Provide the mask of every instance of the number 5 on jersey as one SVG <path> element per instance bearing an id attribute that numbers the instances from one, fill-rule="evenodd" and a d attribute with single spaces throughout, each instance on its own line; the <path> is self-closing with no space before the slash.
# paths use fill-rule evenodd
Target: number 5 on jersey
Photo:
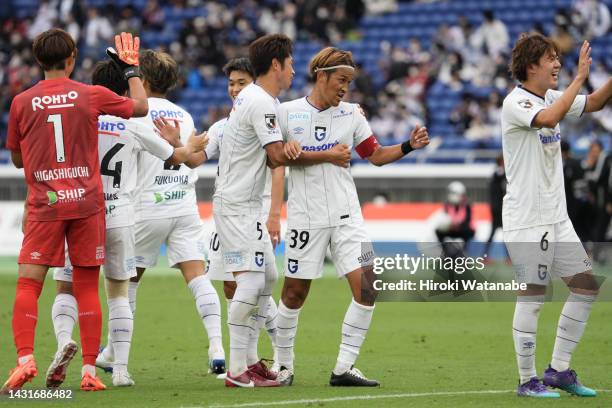
<path id="1" fill-rule="evenodd" d="M 56 151 L 56 160 L 58 163 L 62 163 L 66 161 L 65 154 L 63 134 L 62 115 L 60 114 L 50 114 L 47 119 L 47 123 L 53 123 L 54 135 L 54 139 Z"/>

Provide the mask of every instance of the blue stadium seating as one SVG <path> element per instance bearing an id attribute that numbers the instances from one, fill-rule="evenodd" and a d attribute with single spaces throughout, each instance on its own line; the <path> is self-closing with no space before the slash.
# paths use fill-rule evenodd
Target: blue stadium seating
<path id="1" fill-rule="evenodd" d="M 384 41 L 404 46 L 411 37 L 421 41 L 424 48 L 428 48 L 439 25 L 443 23 L 451 25 L 458 21 L 459 16 L 464 15 L 475 27 L 482 22 L 482 10 L 492 9 L 506 24 L 513 40 L 520 32 L 527 31 L 538 22 L 547 30 L 552 28 L 556 9 L 572 7 L 572 0 L 455 0 L 429 3 L 400 2 L 396 12 L 377 16 L 366 16 L 360 23 L 361 38 L 359 42 L 344 41 L 336 45 L 354 52 L 355 59 L 365 67 L 378 87 L 385 84 L 378 63 L 381 57 L 380 43 Z M 426 99 L 426 105 L 429 111 L 429 129 L 432 134 L 444 137 L 443 149 L 470 149 L 477 145 L 456 134 L 456 129 L 449 121 L 450 114 L 461 101 L 461 93 L 453 91 L 440 83 L 434 83 L 429 89 Z M 206 115 L 210 107 L 229 104 L 226 92 L 225 78 L 219 77 L 209 81 L 201 81 L 202 89 L 183 89 L 177 100 L 198 119 Z M 166 45 L 176 40 L 185 21 L 208 14 L 206 7 L 180 9 L 170 6 L 163 6 L 168 22 L 162 31 L 144 30 L 141 34 L 143 45 L 147 47 Z M 320 44 L 313 42 L 296 42 L 294 53 L 296 75 L 293 85 L 294 89 L 301 90 L 306 83 L 308 74 L 307 66 L 310 59 L 320 48 Z M 612 34 L 592 40 L 594 59 L 601 59 L 612 67 Z M 141 11 L 148 0 L 87 0 L 88 5 L 96 7 L 131 5 Z M 40 0 L 19 0 L 14 2 L 16 16 L 21 18 L 34 16 Z M 463 91 L 479 97 L 484 97 L 496 90 L 467 85 Z M 577 55 L 576 51 L 563 62 L 566 67 L 574 67 Z M 499 141 L 492 141 L 486 146 L 500 149 Z M 238 0 L 225 0 L 228 5 L 235 5 Z M 247 15 L 248 20 L 256 20 L 256 15 Z M 278 0 L 266 0 L 265 3 L 276 4 Z M 612 7 L 612 0 L 603 0 L 607 4 Z M 436 159 L 443 162 L 450 159 Z"/>

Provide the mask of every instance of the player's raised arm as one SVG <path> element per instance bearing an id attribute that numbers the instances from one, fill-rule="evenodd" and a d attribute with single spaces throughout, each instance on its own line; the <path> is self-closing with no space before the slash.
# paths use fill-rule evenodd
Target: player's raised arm
<path id="1" fill-rule="evenodd" d="M 356 151 L 364 158 L 368 158 L 369 162 L 377 166 L 380 166 L 394 162 L 401 158 L 412 151 L 423 148 L 429 144 L 429 137 L 426 127 L 422 127 L 418 124 L 411 133 L 411 136 L 409 140 L 403 143 L 390 146 L 380 146 L 377 144 L 371 154 L 367 155 L 368 149 L 370 147 L 363 145 L 368 143 L 368 139 L 356 147 Z"/>
<path id="2" fill-rule="evenodd" d="M 588 95 L 585 109 L 584 112 L 593 112 L 601 110 L 606 104 L 610 102 L 610 98 L 612 97 L 612 79 L 608 79 L 606 83 L 592 93 Z"/>
<path id="3" fill-rule="evenodd" d="M 576 76 L 572 82 L 563 93 L 553 104 L 537 113 L 532 122 L 532 127 L 537 128 L 554 128 L 565 116 L 570 109 L 589 73 L 591 62 L 591 48 L 589 42 L 584 41 L 581 48 L 580 53 Z M 556 80 L 561 66 L 556 52 L 550 52 L 543 56 L 544 61 L 538 63 L 538 65 L 545 64 L 551 64 L 551 69 L 550 75 Z M 541 80 L 532 75 L 528 81 L 524 83 L 525 88 L 530 89 L 530 80 L 537 81 Z"/>
<path id="4" fill-rule="evenodd" d="M 109 57 L 119 65 L 122 70 L 125 77 L 128 81 L 130 94 L 131 98 L 134 102 L 133 117 L 140 117 L 146 116 L 148 112 L 148 105 L 147 96 L 141 80 L 139 76 L 139 54 L 140 41 L 139 37 L 132 37 L 131 33 L 122 32 L 121 35 L 115 35 L 115 50 L 111 47 L 107 48 L 106 52 Z"/>

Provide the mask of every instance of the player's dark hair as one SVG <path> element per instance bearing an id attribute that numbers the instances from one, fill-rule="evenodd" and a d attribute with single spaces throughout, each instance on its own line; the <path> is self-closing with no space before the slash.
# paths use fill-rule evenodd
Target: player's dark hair
<path id="1" fill-rule="evenodd" d="M 330 67 L 340 65 L 347 65 L 355 68 L 356 66 L 350 51 L 346 51 L 333 47 L 326 47 L 317 53 L 310 62 L 309 67 L 309 73 L 312 78 L 316 80 L 317 69 Z M 329 77 L 335 70 L 322 71 Z"/>
<path id="2" fill-rule="evenodd" d="M 293 45 L 290 38 L 282 34 L 270 34 L 261 37 L 253 42 L 249 45 L 249 59 L 254 70 L 256 76 L 260 76 L 266 74 L 272 65 L 272 62 L 275 58 L 281 65 L 284 70 L 284 63 L 286 58 L 290 57 L 293 51 Z"/>
<path id="3" fill-rule="evenodd" d="M 101 85 L 111 90 L 119 95 L 123 96 L 129 88 L 128 82 L 125 78 L 121 69 L 116 63 L 110 60 L 97 62 L 92 73 L 92 85 Z"/>
<path id="4" fill-rule="evenodd" d="M 251 78 L 255 79 L 255 73 L 251 64 L 248 58 L 244 57 L 240 57 L 232 59 L 223 67 L 223 71 L 225 75 L 229 78 L 230 74 L 234 71 L 241 71 L 250 74 Z"/>
<path id="5" fill-rule="evenodd" d="M 527 70 L 530 65 L 538 65 L 540 58 L 546 54 L 554 54 L 559 55 L 559 50 L 554 41 L 538 33 L 531 33 L 529 34 L 523 33 L 517 41 L 512 51 L 511 61 L 509 67 L 511 75 L 520 82 L 525 82 L 527 79 Z"/>
<path id="6" fill-rule="evenodd" d="M 66 65 L 66 59 L 73 55 L 76 57 L 76 46 L 72 37 L 64 30 L 57 28 L 53 28 L 40 34 L 34 39 L 32 47 L 33 55 L 44 71 L 59 70 L 65 69 Z"/>
<path id="7" fill-rule="evenodd" d="M 140 53 L 139 60 L 140 72 L 144 80 L 146 80 L 151 90 L 156 93 L 166 94 L 171 89 L 175 87 L 178 81 L 178 66 L 175 60 L 169 54 L 162 52 L 158 52 L 151 50 L 144 50 Z"/>

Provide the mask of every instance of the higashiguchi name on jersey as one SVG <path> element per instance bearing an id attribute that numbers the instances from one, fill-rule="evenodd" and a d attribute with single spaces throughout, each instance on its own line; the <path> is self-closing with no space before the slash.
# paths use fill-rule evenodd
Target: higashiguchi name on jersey
<path id="1" fill-rule="evenodd" d="M 519 86 L 506 96 L 503 103 L 501 124 L 504 162 L 507 181 L 507 190 L 503 204 L 503 230 L 508 231 L 557 223 L 568 219 L 564 186 L 563 169 L 560 145 L 561 136 L 559 123 L 553 129 L 532 127 L 533 121 L 538 112 L 553 104 L 563 93 L 555 90 L 548 90 L 543 98 Z M 580 94 L 573 102 L 566 117 L 580 117 L 586 106 L 586 96 Z"/>
<path id="2" fill-rule="evenodd" d="M 139 153 L 145 151 L 164 161 L 171 157 L 174 151 L 173 147 L 160 137 L 151 125 L 145 122 L 133 119 L 127 120 L 112 116 L 99 116 L 98 124 L 100 168 L 104 193 L 106 212 L 106 228 L 109 229 L 133 225 L 135 221 L 134 206 L 135 196 L 137 189 L 137 162 Z"/>
<path id="3" fill-rule="evenodd" d="M 309 229 L 331 227 L 363 220 L 355 184 L 349 169 L 337 166 L 329 163 L 306 166 L 292 166 L 289 173 L 288 228 Z M 307 97 L 280 104 L 279 111 L 279 121 L 283 134 L 287 140 L 297 140 L 301 144 L 303 151 L 325 151 L 340 143 L 356 149 L 362 158 L 368 157 L 379 146 L 359 105 L 343 102 L 337 106 L 321 111 L 309 103 Z"/>
<path id="4" fill-rule="evenodd" d="M 253 214 L 259 215 L 262 211 L 263 206 L 262 197 L 267 176 L 267 156 L 264 148 L 267 144 L 282 141 L 282 137 L 278 123 L 277 114 L 278 100 L 269 94 L 257 84 L 250 84 L 241 91 L 235 100 L 231 113 L 223 129 L 222 146 L 220 150 L 218 174 L 213 199 L 214 210 L 226 215 Z"/>
<path id="5" fill-rule="evenodd" d="M 162 219 L 178 217 L 188 215 L 197 215 L 198 211 L 195 190 L 195 186 L 198 176 L 197 171 L 184 164 L 173 166 L 167 164 L 163 161 L 147 152 L 143 151 L 139 153 L 138 180 L 143 185 L 136 201 L 136 213 L 137 221 L 153 219 Z M 194 123 L 190 114 L 182 108 L 166 99 L 152 97 L 148 98 L 149 112 L 146 117 L 135 119 L 143 122 L 149 126 L 153 126 L 153 120 L 161 116 L 180 127 L 180 139 L 182 144 L 186 145 L 191 134 L 194 129 Z"/>

